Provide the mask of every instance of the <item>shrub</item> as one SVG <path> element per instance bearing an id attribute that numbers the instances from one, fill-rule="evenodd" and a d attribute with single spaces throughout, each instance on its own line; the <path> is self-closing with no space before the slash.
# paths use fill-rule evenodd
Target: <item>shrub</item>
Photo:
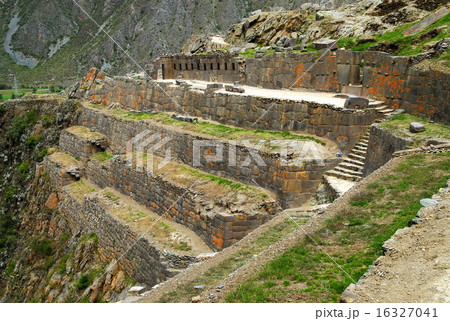
<path id="1" fill-rule="evenodd" d="M 14 142 L 17 142 L 20 138 L 25 132 L 28 127 L 33 125 L 36 124 L 37 120 L 38 120 L 38 116 L 35 110 L 34 109 L 28 112 L 27 112 L 25 116 L 16 116 L 13 121 L 13 123 L 9 129 L 7 133 L 6 137 Z"/>
<path id="2" fill-rule="evenodd" d="M 46 256 L 50 256 L 52 253 L 52 245 L 50 240 L 45 238 L 41 240 L 36 240 L 32 242 L 31 247 L 32 250 L 37 253 Z"/>
<path id="3" fill-rule="evenodd" d="M 13 273 L 16 266 L 16 262 L 17 261 L 14 260 L 10 261 L 5 271 L 5 274 L 8 275 L 9 275 Z"/>
<path id="4" fill-rule="evenodd" d="M 28 176 L 29 170 L 29 165 L 28 160 L 26 160 L 18 167 L 18 171 L 22 176 L 24 179 Z"/>
<path id="5" fill-rule="evenodd" d="M 87 274 L 83 274 L 78 280 L 77 285 L 77 289 L 80 290 L 86 289 L 89 285 L 90 281 L 89 280 L 89 275 Z"/>
<path id="6" fill-rule="evenodd" d="M 38 143 L 41 137 L 41 135 L 34 135 L 27 138 L 27 144 L 29 148 L 33 149 Z"/>

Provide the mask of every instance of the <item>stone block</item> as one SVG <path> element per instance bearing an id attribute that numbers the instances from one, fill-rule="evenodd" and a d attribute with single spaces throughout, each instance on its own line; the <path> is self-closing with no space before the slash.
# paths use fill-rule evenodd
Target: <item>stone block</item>
<path id="1" fill-rule="evenodd" d="M 412 122 L 414 123 L 410 123 L 410 132 L 414 133 L 418 133 L 426 131 L 425 130 L 425 126 L 423 124 L 416 122 Z"/>
<path id="2" fill-rule="evenodd" d="M 369 100 L 366 98 L 354 96 L 352 96 L 346 99 L 344 107 L 350 109 L 363 109 L 368 108 L 369 104 Z"/>
<path id="3" fill-rule="evenodd" d="M 318 50 L 327 49 L 333 50 L 338 49 L 337 42 L 338 41 L 331 39 L 327 38 L 323 38 L 313 42 L 314 49 Z"/>

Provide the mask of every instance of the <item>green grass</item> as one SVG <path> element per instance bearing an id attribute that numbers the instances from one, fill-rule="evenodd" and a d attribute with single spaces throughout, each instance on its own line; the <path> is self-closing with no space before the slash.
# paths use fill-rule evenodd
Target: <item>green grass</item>
<path id="1" fill-rule="evenodd" d="M 108 154 L 109 153 L 103 152 L 101 152 L 97 154 L 93 157 L 96 161 L 97 160 L 101 162 L 107 162 L 105 161 L 109 160 L 113 158 L 113 156 Z"/>
<path id="2" fill-rule="evenodd" d="M 446 38 L 450 36 L 448 28 L 443 30 L 437 35 L 433 37 L 427 37 L 423 36 L 428 32 L 441 26 L 448 25 L 450 24 L 450 14 L 448 14 L 438 21 L 424 30 L 412 36 L 403 36 L 404 32 L 410 27 L 418 23 L 418 21 L 411 23 L 404 24 L 391 31 L 384 32 L 383 34 L 374 36 L 374 41 L 358 45 L 359 37 L 351 37 L 343 38 L 338 41 L 339 48 L 345 48 L 357 51 L 363 51 L 369 49 L 369 47 L 379 44 L 380 42 L 384 42 L 387 44 L 394 44 L 398 46 L 398 50 L 393 53 L 399 56 L 409 56 L 421 53 L 425 44 L 433 41 L 437 41 Z M 422 36 L 426 38 L 421 40 Z"/>
<path id="3" fill-rule="evenodd" d="M 432 138 L 437 139 L 446 140 L 450 140 L 450 127 L 444 124 L 432 122 L 425 118 L 405 113 L 394 116 L 391 120 L 381 123 L 382 127 L 387 129 L 391 132 L 397 136 L 409 139 L 413 142 L 412 145 L 418 147 L 416 146 L 424 145 L 426 141 Z M 425 131 L 421 133 L 410 133 L 409 126 L 411 122 L 417 122 L 421 123 L 425 125 Z"/>
<path id="4" fill-rule="evenodd" d="M 15 93 L 15 90 L 13 89 L 7 89 L 3 90 L 0 90 L 0 93 L 1 97 L 0 101 L 5 101 L 9 99 L 12 99 L 12 97 Z M 33 88 L 19 88 L 18 91 L 19 95 L 22 96 L 28 93 L 33 93 Z M 40 89 L 35 92 L 37 94 L 41 94 L 48 93 L 50 92 L 46 89 Z"/>
<path id="5" fill-rule="evenodd" d="M 180 166 L 181 170 L 187 173 L 192 176 L 211 181 L 217 183 L 218 185 L 225 186 L 231 189 L 232 190 L 247 190 L 252 187 L 249 186 L 220 177 L 209 174 L 204 173 L 191 168 L 188 168 L 184 166 Z"/>
<path id="6" fill-rule="evenodd" d="M 206 287 L 211 286 L 245 264 L 252 256 L 260 253 L 270 245 L 280 240 L 293 231 L 298 228 L 297 224 L 302 225 L 306 222 L 306 218 L 295 219 L 296 223 L 288 218 L 284 218 L 286 219 L 268 229 L 262 236 L 249 245 L 244 247 L 234 255 L 220 262 L 209 269 L 199 277 L 176 287 L 173 291 L 169 291 L 160 297 L 159 302 L 190 302 L 192 297 L 204 291 L 200 289 L 194 289 L 194 286 L 202 284 Z"/>
<path id="7" fill-rule="evenodd" d="M 256 53 L 255 50 L 256 49 L 248 49 L 244 52 L 240 53 L 240 56 L 244 57 L 245 59 L 249 59 L 254 58 Z"/>
<path id="8" fill-rule="evenodd" d="M 284 302 L 287 298 L 300 302 L 338 302 L 341 294 L 349 284 L 359 279 L 382 253 L 381 245 L 399 229 L 405 227 L 410 219 L 414 218 L 420 208 L 420 199 L 430 197 L 444 186 L 449 177 L 450 163 L 450 153 L 431 155 L 416 155 L 405 158 L 392 174 L 387 175 L 368 185 L 367 189 L 351 199 L 350 206 L 328 219 L 320 230 L 310 235 L 315 240 L 305 239 L 265 266 L 260 272 L 227 296 L 226 301 L 231 302 Z M 325 252 L 330 253 L 329 257 Z"/>
<path id="9" fill-rule="evenodd" d="M 233 140 L 248 139 L 255 142 L 262 140 L 269 141 L 273 139 L 310 140 L 322 145 L 326 145 L 324 142 L 314 137 L 294 134 L 289 132 L 285 132 L 261 130 L 262 129 L 254 130 L 231 127 L 224 125 L 205 122 L 190 123 L 178 120 L 172 118 L 170 114 L 162 113 L 133 113 L 122 110 L 115 110 L 114 114 L 120 117 L 137 120 L 151 120 L 156 122 L 179 127 L 199 133 L 206 134 L 217 137 Z"/>

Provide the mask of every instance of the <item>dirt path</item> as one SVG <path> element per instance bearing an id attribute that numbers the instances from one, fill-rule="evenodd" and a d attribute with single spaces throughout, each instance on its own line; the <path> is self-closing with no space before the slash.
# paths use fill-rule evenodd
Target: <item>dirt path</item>
<path id="1" fill-rule="evenodd" d="M 450 302 L 450 255 L 448 250 L 450 242 L 450 231 L 448 227 L 450 222 L 450 187 L 441 189 L 440 193 L 433 197 L 438 203 L 433 206 L 422 208 L 420 216 L 422 223 L 411 227 L 399 230 L 387 243 L 389 250 L 375 262 L 374 268 L 368 271 L 365 276 L 352 290 L 346 291 L 345 295 L 351 295 L 356 302 Z"/>
<path id="2" fill-rule="evenodd" d="M 253 255 L 244 265 L 232 273 L 222 278 L 216 280 L 213 285 L 210 285 L 204 289 L 200 295 L 200 302 L 224 302 L 227 294 L 235 289 L 237 285 L 241 284 L 250 277 L 259 271 L 268 263 L 305 238 L 309 234 L 320 229 L 325 221 L 347 206 L 351 197 L 352 197 L 368 184 L 389 172 L 398 165 L 401 160 L 400 157 L 392 160 L 384 166 L 367 177 L 356 185 L 345 195 L 326 208 L 325 213 L 312 216 L 306 224 L 278 242 L 271 245 L 257 255 Z M 242 240 L 231 247 L 226 249 L 219 253 L 210 260 L 198 265 L 193 266 L 180 274 L 148 292 L 138 302 L 157 302 L 167 291 L 177 291 L 177 287 L 187 284 L 200 277 L 206 273 L 209 269 L 219 265 L 243 249 L 249 246 L 257 239 L 263 235 L 266 231 L 275 226 L 287 218 L 288 214 L 284 213 L 278 216 L 271 221 L 260 227 L 247 236 Z M 289 216 L 301 215 L 304 210 L 299 209 L 296 211 L 290 211 Z M 183 302 L 190 302 L 192 297 L 184 296 L 178 301 Z"/>

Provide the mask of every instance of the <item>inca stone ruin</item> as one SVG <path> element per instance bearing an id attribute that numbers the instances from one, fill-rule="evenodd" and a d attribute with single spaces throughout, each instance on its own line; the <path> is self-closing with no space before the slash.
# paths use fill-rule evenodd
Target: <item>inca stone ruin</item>
<path id="1" fill-rule="evenodd" d="M 71 292 L 86 302 L 248 302 L 239 293 L 241 279 L 246 281 L 263 267 L 268 271 L 270 265 L 295 247 L 307 249 L 306 235 L 313 240 L 337 236 L 339 247 L 352 246 L 359 240 L 351 237 L 357 228 L 380 226 L 397 221 L 389 216 L 384 223 L 371 223 L 344 215 L 369 215 L 367 211 L 389 204 L 390 191 L 407 193 L 409 187 L 426 183 L 413 179 L 383 188 L 380 182 L 389 180 L 412 163 L 401 163 L 411 159 L 419 159 L 428 165 L 448 161 L 450 149 L 448 130 L 450 123 L 450 74 L 445 70 L 426 70 L 418 67 L 446 52 L 448 37 L 437 40 L 429 57 L 423 54 L 399 56 L 380 50 L 353 50 L 340 47 L 336 39 L 321 37 L 307 46 L 301 40 L 302 29 L 286 32 L 314 12 L 316 22 L 327 18 L 312 6 L 296 11 L 277 14 L 288 22 L 276 26 L 273 36 L 261 31 L 271 20 L 270 14 L 256 12 L 240 24 L 232 26 L 227 37 L 190 39 L 182 53 L 155 56 L 140 72 L 118 76 L 96 66 L 57 95 L 30 94 L 19 100 L 9 100 L 0 105 L 7 146 L 28 146 L 36 165 L 30 170 L 31 162 L 19 161 L 16 172 L 21 182 L 30 186 L 16 202 L 30 199 L 20 223 L 21 228 L 38 234 L 27 245 L 39 259 L 8 260 L 9 276 L 19 272 L 22 264 L 40 264 L 48 268 L 48 288 L 38 301 L 35 290 L 45 286 L 37 278 L 24 281 L 22 294 L 17 294 L 7 279 L 2 284 L 9 289 L 3 294 L 5 302 L 13 301 L 14 295 L 24 301 L 74 302 Z M 319 299 L 325 302 L 367 302 L 377 277 L 372 266 L 375 260 L 385 265 L 393 250 L 383 245 L 384 260 L 375 250 L 354 276 L 356 280 L 345 280 L 339 292 Z M 428 210 L 408 218 L 405 232 L 392 233 L 384 240 L 400 249 L 404 246 L 398 238 L 426 226 L 420 224 L 448 206 L 448 166 L 440 164 L 433 179 L 436 183 L 422 198 L 436 200 Z M 303 296 L 309 284 L 299 269 L 298 275 L 271 280 L 279 296 L 287 288 L 294 295 L 280 298 L 268 292 L 265 302 L 314 302 L 319 297 Z M 442 7 L 435 15 L 405 31 L 405 36 L 417 34 L 448 16 L 448 8 Z M 7 163 L 22 157 L 15 152 L 0 155 Z M 436 290 L 435 302 L 442 302 L 445 290 Z M 403 210 L 394 206 L 379 211 L 388 214 Z M 47 137 L 45 152 L 36 148 Z M 366 257 L 357 249 L 352 257 Z M 43 240 L 50 239 L 48 254 Z M 79 272 L 69 281 L 69 275 L 75 270 Z M 8 198 L 8 188 L 1 191 Z M 66 245 L 56 245 L 63 238 Z M 448 220 L 448 213 L 439 216 Z M 184 283 L 190 290 L 180 288 Z"/>

